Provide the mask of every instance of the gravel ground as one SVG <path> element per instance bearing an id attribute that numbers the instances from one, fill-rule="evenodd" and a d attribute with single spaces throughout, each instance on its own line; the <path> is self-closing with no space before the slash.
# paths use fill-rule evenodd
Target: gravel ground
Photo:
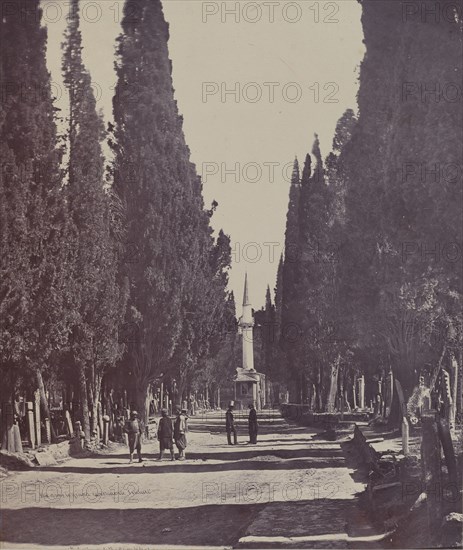
<path id="1" fill-rule="evenodd" d="M 57 465 L 14 473 L 0 482 L 2 505 L 1 549 L 68 549 L 145 550 L 183 548 L 350 548 L 379 547 L 377 543 L 364 541 L 361 537 L 376 535 L 357 504 L 356 493 L 364 489 L 364 483 L 346 464 L 339 443 L 311 439 L 316 432 L 308 428 L 290 425 L 276 413 L 261 414 L 258 445 L 248 445 L 245 420 L 239 420 L 239 444 L 233 447 L 226 444 L 223 412 L 191 419 L 186 461 L 157 460 L 157 442 L 145 442 L 143 446 L 144 463 L 129 464 L 125 446 L 113 446 L 109 452 L 89 458 L 69 459 Z"/>

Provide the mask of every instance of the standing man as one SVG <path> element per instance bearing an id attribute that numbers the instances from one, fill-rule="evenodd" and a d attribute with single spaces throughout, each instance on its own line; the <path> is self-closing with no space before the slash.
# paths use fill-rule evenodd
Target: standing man
<path id="1" fill-rule="evenodd" d="M 257 442 L 258 425 L 257 418 L 257 414 L 254 403 L 249 405 L 250 412 L 249 413 L 248 423 L 250 440 L 250 444 L 256 444 Z"/>
<path id="2" fill-rule="evenodd" d="M 185 451 L 187 444 L 186 433 L 188 430 L 187 422 L 188 418 L 187 414 L 187 410 L 179 407 L 177 410 L 177 417 L 174 424 L 174 437 L 175 443 L 179 451 L 179 455 L 178 460 L 185 460 Z"/>
<path id="3" fill-rule="evenodd" d="M 130 458 L 129 463 L 133 463 L 133 453 L 136 448 L 139 463 L 143 462 L 141 455 L 141 438 L 143 431 L 142 424 L 139 420 L 137 411 L 132 411 L 130 418 L 126 423 L 124 430 L 128 437 L 129 450 Z"/>
<path id="4" fill-rule="evenodd" d="M 174 455 L 173 442 L 173 429 L 172 422 L 168 415 L 167 409 L 163 408 L 161 411 L 162 416 L 159 422 L 158 431 L 158 437 L 160 448 L 160 455 L 158 460 L 162 460 L 163 456 L 165 450 L 170 449 L 171 459 L 173 462 L 175 459 Z"/>
<path id="5" fill-rule="evenodd" d="M 237 445 L 237 434 L 234 421 L 233 408 L 234 410 L 234 403 L 230 402 L 228 409 L 226 413 L 226 428 L 228 444 L 232 445 L 231 436 L 232 432 L 234 437 L 234 442 L 233 444 Z"/>

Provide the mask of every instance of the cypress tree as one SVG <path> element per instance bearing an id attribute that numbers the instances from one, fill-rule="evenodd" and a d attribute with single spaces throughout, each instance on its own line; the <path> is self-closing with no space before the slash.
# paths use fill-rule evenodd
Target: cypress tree
<path id="1" fill-rule="evenodd" d="M 160 0 L 126 0 L 116 66 L 118 80 L 113 104 L 115 123 L 112 144 L 115 152 L 114 173 L 115 189 L 125 209 L 127 246 L 132 248 L 133 261 L 123 262 L 122 272 L 129 280 L 130 298 L 126 322 L 133 326 L 137 337 L 127 348 L 123 363 L 134 402 L 144 417 L 149 385 L 161 376 L 170 384 L 184 372 L 191 371 L 198 356 L 205 353 L 204 341 L 198 335 L 207 315 L 209 294 L 203 294 L 213 277 L 209 261 L 212 242 L 208 222 L 210 213 L 204 211 L 200 181 L 189 159 L 189 151 L 184 138 L 181 119 L 173 95 L 171 68 L 167 47 L 169 35 Z"/>
<path id="2" fill-rule="evenodd" d="M 380 356 L 387 360 L 401 382 L 406 394 L 410 392 L 417 379 L 417 370 L 428 361 L 439 368 L 441 359 L 456 342 L 449 329 L 456 322 L 456 312 L 461 306 L 461 261 L 452 262 L 425 252 L 437 247 L 436 254 L 450 241 L 461 247 L 462 237 L 460 219 L 462 190 L 451 177 L 447 182 L 441 173 L 432 177 L 431 170 L 460 164 L 463 133 L 461 126 L 462 102 L 443 97 L 445 83 L 461 82 L 461 51 L 462 29 L 458 15 L 437 20 L 430 18 L 425 24 L 417 17 L 403 21 L 393 5 L 385 1 L 363 2 L 363 24 L 368 55 L 361 66 L 359 98 L 359 119 L 343 162 L 346 179 L 346 227 L 349 243 L 343 255 L 343 292 L 362 348 L 381 349 Z M 440 6 L 443 14 L 455 12 L 455 5 L 446 1 Z M 438 86 L 437 96 L 423 91 L 431 81 Z M 435 330 L 439 339 L 423 337 L 423 330 L 432 336 Z M 425 2 L 422 7 L 431 8 L 431 2 Z"/>
<path id="3" fill-rule="evenodd" d="M 68 184 L 67 190 L 75 253 L 72 282 L 74 286 L 72 307 L 74 314 L 70 342 L 71 353 L 75 364 L 83 416 L 83 428 L 87 439 L 96 432 L 98 403 L 104 370 L 113 365 L 120 354 L 118 339 L 118 330 L 125 299 L 124 294 L 117 283 L 117 251 L 110 224 L 110 206 L 111 194 L 104 189 L 104 159 L 101 146 L 104 135 L 103 121 L 96 109 L 96 102 L 91 85 L 91 78 L 82 61 L 82 40 L 80 31 L 79 0 L 71 0 L 68 25 L 63 46 L 63 72 L 70 99 Z M 91 410 L 91 426 L 89 420 L 89 406 Z"/>
<path id="4" fill-rule="evenodd" d="M 299 398 L 299 392 L 297 388 L 299 384 L 299 360 L 301 355 L 298 351 L 301 345 L 302 331 L 301 333 L 300 301 L 297 294 L 300 277 L 300 264 L 301 258 L 299 225 L 301 185 L 299 164 L 297 158 L 294 162 L 289 195 L 289 200 L 285 236 L 284 259 L 282 274 L 281 313 L 280 347 L 282 351 L 282 359 L 284 359 L 284 369 L 287 373 L 287 378 L 290 383 L 290 398 L 294 400 Z"/>
<path id="5" fill-rule="evenodd" d="M 0 230 L 2 237 L 2 253 L 0 293 L 0 361 L 7 381 L 12 382 L 21 373 L 34 373 L 41 396 L 41 402 L 45 415 L 49 417 L 44 380 L 50 373 L 52 352 L 65 345 L 67 338 L 67 317 L 63 308 L 66 291 L 69 248 L 66 238 L 64 195 L 61 191 L 60 153 L 57 142 L 49 74 L 47 70 L 45 57 L 47 36 L 45 28 L 41 26 L 41 12 L 38 0 L 30 0 L 27 7 L 17 3 L 12 10 L 6 10 L 0 23 L 0 80 L 2 84 L 2 101 L 0 107 L 0 156 L 1 160 L 0 181 Z"/>

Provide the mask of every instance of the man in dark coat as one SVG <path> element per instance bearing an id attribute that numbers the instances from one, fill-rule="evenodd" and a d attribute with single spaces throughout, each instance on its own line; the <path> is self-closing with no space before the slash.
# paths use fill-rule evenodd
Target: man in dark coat
<path id="1" fill-rule="evenodd" d="M 178 460 L 185 460 L 185 451 L 187 444 L 186 432 L 188 431 L 187 421 L 188 419 L 187 410 L 178 408 L 177 412 L 177 416 L 174 425 L 174 437 L 175 443 L 179 451 L 179 455 Z"/>
<path id="2" fill-rule="evenodd" d="M 235 403 L 231 402 L 226 413 L 226 428 L 228 445 L 237 444 L 237 434 L 234 419 L 233 411 Z M 234 438 L 232 444 L 231 436 L 232 432 Z"/>
<path id="3" fill-rule="evenodd" d="M 248 423 L 250 440 L 250 444 L 256 444 L 257 442 L 258 425 L 257 418 L 257 414 L 254 403 L 249 405 L 250 412 L 249 413 Z"/>
<path id="4" fill-rule="evenodd" d="M 160 455 L 158 460 L 162 460 L 165 450 L 170 449 L 171 459 L 173 462 L 175 459 L 174 455 L 173 440 L 173 429 L 172 422 L 168 414 L 167 409 L 162 409 L 161 413 L 162 416 L 159 422 L 158 429 L 158 437 L 160 448 Z"/>
<path id="5" fill-rule="evenodd" d="M 138 415 L 137 411 L 132 411 L 130 416 L 130 420 L 125 423 L 124 430 L 126 434 L 127 432 L 128 439 L 130 458 L 129 462 L 132 463 L 133 459 L 134 450 L 136 449 L 138 457 L 138 462 L 143 462 L 141 455 L 141 439 L 143 431 L 142 422 L 138 419 Z"/>

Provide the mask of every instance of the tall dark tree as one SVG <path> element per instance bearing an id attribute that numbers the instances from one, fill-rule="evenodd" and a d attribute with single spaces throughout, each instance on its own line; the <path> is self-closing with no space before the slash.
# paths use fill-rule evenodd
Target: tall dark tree
<path id="1" fill-rule="evenodd" d="M 254 334 L 255 366 L 256 370 L 267 375 L 269 380 L 277 393 L 280 379 L 280 370 L 278 367 L 278 353 L 277 328 L 277 320 L 275 308 L 272 299 L 271 291 L 269 286 L 267 286 L 265 304 L 261 310 L 255 312 L 254 318 L 255 318 Z M 276 401 L 277 396 L 274 392 L 272 396 L 272 402 Z"/>
<path id="2" fill-rule="evenodd" d="M 300 261 L 301 257 L 299 227 L 300 201 L 301 187 L 299 163 L 296 157 L 294 162 L 289 193 L 289 203 L 286 224 L 284 254 L 281 281 L 281 303 L 279 344 L 282 358 L 281 366 L 287 373 L 286 377 L 290 387 L 290 398 L 293 400 L 298 398 L 299 374 L 299 363 L 301 355 L 296 351 L 301 342 L 301 322 L 298 304 L 300 304 L 297 294 L 297 286 L 300 276 Z"/>
<path id="3" fill-rule="evenodd" d="M 343 255 L 343 294 L 362 346 L 373 348 L 376 344 L 384 350 L 382 354 L 408 394 L 417 380 L 417 371 L 427 362 L 436 366 L 454 343 L 451 334 L 456 312 L 461 306 L 461 262 L 453 261 L 451 252 L 445 260 L 445 251 L 461 249 L 462 235 L 459 221 L 463 189 L 452 175 L 452 167 L 460 163 L 463 130 L 458 122 L 462 115 L 462 101 L 452 101 L 451 83 L 461 80 L 461 51 L 462 29 L 455 5 L 446 1 L 441 4 L 442 12 L 456 15 L 438 20 L 430 18 L 424 25 L 419 17 L 408 17 L 405 23 L 395 5 L 385 1 L 365 1 L 363 5 L 363 23 L 367 53 L 361 68 L 359 99 L 359 118 L 344 163 L 346 182 L 346 230 L 349 242 Z M 432 8 L 432 2 L 424 2 L 423 7 Z M 435 93 L 430 90 L 435 83 Z M 445 63 L 441 57 L 445 51 Z"/>
<path id="4" fill-rule="evenodd" d="M 2 242 L 2 253 L 0 293 L 0 362 L 4 381 L 12 383 L 18 374 L 27 370 L 35 375 L 45 415 L 49 416 L 44 384 L 44 380 L 49 370 L 52 351 L 65 345 L 67 338 L 67 322 L 63 300 L 66 295 L 68 246 L 65 236 L 66 221 L 63 194 L 61 190 L 60 153 L 58 149 L 49 74 L 46 67 L 46 29 L 41 26 L 41 12 L 38 0 L 31 0 L 28 5 L 5 11 L 0 22 L 0 79 L 2 83 L 2 100 L 0 106 L 0 230 Z"/>
<path id="5" fill-rule="evenodd" d="M 134 337 L 127 350 L 124 362 L 135 404 L 144 415 L 150 383 L 162 376 L 172 389 L 174 379 L 185 384 L 197 358 L 205 353 L 204 340 L 199 337 L 210 307 L 217 302 L 211 299 L 213 273 L 210 263 L 210 252 L 213 244 L 201 193 L 201 183 L 189 158 L 189 150 L 184 139 L 182 124 L 174 97 L 167 45 L 169 35 L 160 0 L 126 0 L 116 66 L 118 80 L 114 102 L 115 127 L 112 142 L 115 154 L 114 171 L 115 188 L 125 208 L 127 231 L 127 246 L 131 249 L 130 261 L 125 262 L 122 268 L 130 283 L 130 301 L 126 320 Z"/>
<path id="6" fill-rule="evenodd" d="M 63 68 L 64 80 L 69 92 L 69 155 L 67 192 L 75 255 L 72 280 L 73 288 L 72 310 L 74 315 L 70 340 L 70 349 L 75 364 L 83 415 L 83 426 L 87 439 L 97 428 L 97 406 L 100 396 L 101 382 L 105 369 L 114 365 L 121 352 L 121 347 L 118 341 L 118 332 L 125 301 L 124 293 L 117 283 L 118 256 L 115 239 L 111 227 L 111 193 L 104 190 L 104 159 L 101 146 L 104 135 L 104 126 L 101 116 L 97 113 L 95 97 L 92 88 L 91 78 L 82 61 L 82 41 L 80 29 L 79 0 L 72 0 L 68 17 L 68 25 L 63 46 Z M 91 408 L 91 426 L 89 420 L 89 403 Z"/>
<path id="7" fill-rule="evenodd" d="M 177 394 L 180 401 L 185 391 L 189 391 L 200 370 L 210 372 L 207 365 L 219 351 L 219 347 L 223 344 L 222 338 L 229 333 L 224 330 L 229 323 L 229 310 L 227 300 L 228 271 L 230 267 L 231 257 L 230 238 L 220 229 L 216 242 L 212 241 L 208 224 L 209 217 L 206 212 L 200 212 L 197 229 L 191 232 L 193 237 L 190 249 L 190 265 L 192 274 L 186 286 L 182 304 L 182 337 L 173 356 L 171 371 L 177 383 Z M 198 251 L 193 258 L 191 254 L 195 245 Z M 207 385 L 209 379 L 202 377 Z"/>

